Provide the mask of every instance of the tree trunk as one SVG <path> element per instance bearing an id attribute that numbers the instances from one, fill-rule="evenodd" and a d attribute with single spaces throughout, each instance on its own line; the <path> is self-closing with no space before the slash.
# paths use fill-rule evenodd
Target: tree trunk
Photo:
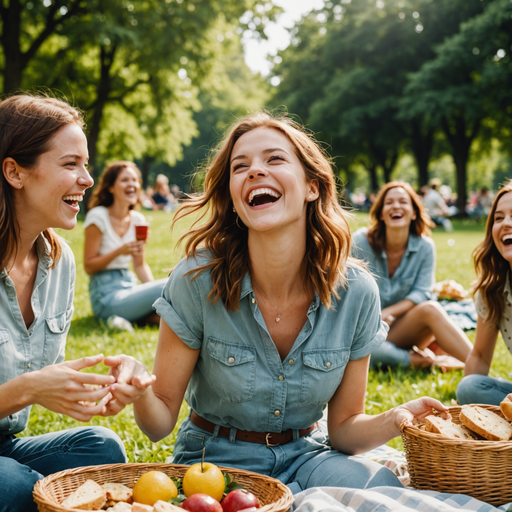
<path id="1" fill-rule="evenodd" d="M 393 170 L 396 165 L 398 158 L 398 151 L 394 150 L 390 152 L 387 152 L 386 157 L 383 161 L 381 165 L 383 170 L 385 183 L 391 182 L 391 174 Z"/>
<path id="2" fill-rule="evenodd" d="M 413 119 L 410 139 L 411 149 L 417 165 L 418 171 L 419 188 L 420 188 L 428 184 L 429 178 L 429 173 L 428 168 L 433 149 L 434 141 L 434 131 L 431 127 L 422 131 L 421 122 Z"/>
<path id="3" fill-rule="evenodd" d="M 369 192 L 378 192 L 379 188 L 378 178 L 377 173 L 377 165 L 373 162 L 368 162 L 368 163 L 364 165 L 370 176 L 370 188 Z"/>
<path id="4" fill-rule="evenodd" d="M 141 171 L 142 177 L 142 186 L 144 190 L 146 190 L 148 186 L 148 178 L 151 165 L 151 164 L 154 160 L 154 158 L 149 156 L 144 156 L 142 162 L 142 167 Z"/>
<path id="5" fill-rule="evenodd" d="M 452 119 L 443 118 L 442 124 L 444 132 L 448 140 L 452 150 L 452 156 L 456 169 L 457 187 L 457 200 L 456 205 L 461 215 L 465 215 L 465 210 L 467 202 L 467 164 L 469 160 L 470 149 L 473 141 L 477 134 L 481 123 L 480 119 L 473 121 L 467 121 L 463 116 L 457 116 Z"/>
<path id="6" fill-rule="evenodd" d="M 21 87 L 23 70 L 25 66 L 20 45 L 21 15 L 22 7 L 19 0 L 11 0 L 8 7 L 1 7 L 2 19 L 3 25 L 0 40 L 3 47 L 5 59 L 5 66 L 3 74 L 4 79 L 3 88 L 3 93 L 7 94 Z"/>

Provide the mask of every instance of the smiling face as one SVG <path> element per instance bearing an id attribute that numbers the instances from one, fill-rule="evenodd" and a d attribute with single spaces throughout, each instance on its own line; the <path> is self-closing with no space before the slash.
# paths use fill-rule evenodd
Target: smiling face
<path id="1" fill-rule="evenodd" d="M 139 192 L 141 187 L 138 174 L 135 169 L 129 167 L 125 167 L 118 174 L 113 186 L 109 187 L 109 192 L 113 195 L 114 203 L 124 204 L 128 206 L 132 206 L 136 205 L 139 197 Z"/>
<path id="2" fill-rule="evenodd" d="M 93 185 L 93 181 L 86 168 L 88 160 L 87 140 L 81 128 L 73 123 L 64 126 L 58 130 L 50 142 L 50 147 L 48 151 L 40 155 L 34 168 L 30 169 L 19 168 L 21 188 L 16 198 L 17 205 L 20 215 L 20 220 L 25 219 L 26 228 L 40 232 L 49 228 L 61 228 L 69 230 L 75 227 L 77 214 L 80 209 L 79 204 L 83 199 L 85 190 Z"/>
<path id="3" fill-rule="evenodd" d="M 507 260 L 512 268 L 512 192 L 507 192 L 498 201 L 494 215 L 494 220 L 492 228 L 492 237 L 496 247 L 505 260 Z"/>
<path id="4" fill-rule="evenodd" d="M 413 206 L 411 198 L 405 189 L 401 187 L 394 187 L 387 192 L 385 196 L 380 218 L 385 224 L 387 228 L 406 228 L 408 229 L 412 221 L 416 219 L 416 213 Z"/>
<path id="5" fill-rule="evenodd" d="M 230 172 L 230 193 L 236 211 L 249 230 L 267 231 L 299 223 L 306 225 L 306 203 L 318 199 L 318 187 L 316 181 L 308 182 L 305 172 L 293 146 L 288 137 L 278 130 L 271 128 L 256 128 L 242 135 L 235 144 L 231 155 Z"/>

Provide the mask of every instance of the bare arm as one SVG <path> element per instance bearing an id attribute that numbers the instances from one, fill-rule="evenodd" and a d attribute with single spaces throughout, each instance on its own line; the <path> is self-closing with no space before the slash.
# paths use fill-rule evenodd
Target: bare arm
<path id="1" fill-rule="evenodd" d="M 477 326 L 474 346 L 466 361 L 464 375 L 479 374 L 484 375 L 488 375 L 490 368 L 496 344 L 499 329 L 495 326 L 488 322 L 478 315 L 477 322 Z"/>
<path id="2" fill-rule="evenodd" d="M 411 422 L 414 417 L 420 419 L 431 413 L 433 407 L 440 411 L 445 411 L 449 409 L 436 400 L 425 397 L 394 408 L 378 415 L 369 416 L 364 413 L 366 386 L 368 374 L 369 356 L 362 359 L 352 361 L 348 363 L 340 386 L 328 404 L 328 430 L 331 443 L 334 448 L 346 454 L 353 455 L 367 451 L 383 444 L 400 434 L 400 426 L 403 421 Z"/>
<path id="3" fill-rule="evenodd" d="M 415 306 L 416 304 L 412 301 L 408 299 L 405 299 L 391 306 L 384 308 L 381 313 L 383 322 L 384 320 L 387 324 L 391 326 L 395 319 L 403 315 Z"/>
<path id="4" fill-rule="evenodd" d="M 143 250 L 143 242 L 137 241 L 126 243 L 115 250 L 107 254 L 99 255 L 99 250 L 103 234 L 96 225 L 92 224 L 85 229 L 84 260 L 84 267 L 87 274 L 91 275 L 105 269 L 114 259 L 123 254 L 137 254 Z"/>
<path id="5" fill-rule="evenodd" d="M 144 253 L 145 243 L 139 253 L 133 254 L 133 261 L 134 271 L 142 283 L 150 282 L 154 280 L 153 275 L 149 266 L 145 260 Z"/>
<path id="6" fill-rule="evenodd" d="M 176 424 L 185 392 L 199 355 L 199 350 L 189 348 L 170 328 L 162 319 L 160 325 L 160 331 L 153 372 L 156 377 L 155 383 L 134 404 L 134 413 L 137 424 L 150 440 L 156 442 L 172 432 Z"/>

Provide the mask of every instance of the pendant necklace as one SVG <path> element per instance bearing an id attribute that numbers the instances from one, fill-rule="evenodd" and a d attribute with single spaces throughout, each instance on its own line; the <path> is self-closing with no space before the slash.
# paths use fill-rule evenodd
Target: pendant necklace
<path id="1" fill-rule="evenodd" d="M 259 286 L 254 282 L 251 283 L 257 288 L 264 298 L 274 309 L 277 315 L 276 319 L 275 317 L 275 323 L 279 323 L 281 319 L 281 316 L 294 304 L 300 295 L 300 291 L 299 293 L 293 301 L 280 313 L 279 313 L 277 309 L 270 301 L 266 296 Z"/>

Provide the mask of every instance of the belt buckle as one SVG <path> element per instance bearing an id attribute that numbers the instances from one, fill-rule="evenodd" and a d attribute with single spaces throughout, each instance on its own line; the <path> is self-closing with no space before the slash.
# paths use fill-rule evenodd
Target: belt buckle
<path id="1" fill-rule="evenodd" d="M 266 446 L 270 448 L 270 447 L 274 447 L 279 445 L 280 443 L 275 444 L 271 444 L 269 441 L 269 436 L 270 438 L 272 434 L 271 433 L 267 433 L 265 437 L 266 445 Z"/>

